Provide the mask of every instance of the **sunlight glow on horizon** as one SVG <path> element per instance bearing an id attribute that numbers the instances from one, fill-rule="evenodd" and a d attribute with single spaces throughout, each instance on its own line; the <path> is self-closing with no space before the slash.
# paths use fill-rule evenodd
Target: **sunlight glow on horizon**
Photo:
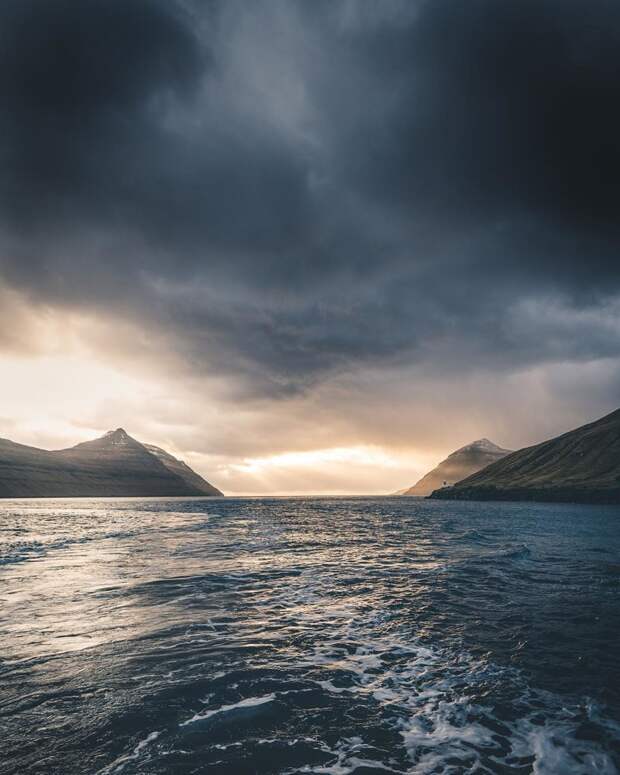
<path id="1" fill-rule="evenodd" d="M 242 463 L 236 465 L 232 467 L 243 472 L 254 473 L 262 470 L 286 467 L 305 467 L 325 463 L 345 463 L 380 466 L 386 468 L 400 467 L 394 458 L 378 447 L 365 445 L 353 447 L 339 447 L 302 451 L 286 452 L 263 457 L 249 458 Z"/>
<path id="2" fill-rule="evenodd" d="M 391 451 L 375 445 L 356 445 L 298 451 L 291 451 L 244 459 L 240 462 L 225 463 L 212 470 L 212 474 L 226 494 L 234 496 L 269 495 L 293 496 L 318 495 L 342 495 L 357 494 L 362 495 L 387 494 L 414 482 L 441 459 L 437 454 L 423 454 L 419 452 Z M 188 458 L 191 465 L 206 471 L 209 466 L 202 455 L 190 454 Z M 298 482 L 303 486 L 289 487 L 291 482 Z"/>
<path id="3" fill-rule="evenodd" d="M 303 434 L 288 440 L 302 449 L 281 448 L 282 438 L 274 437 L 274 453 L 250 455 L 220 452 L 216 443 L 211 449 L 207 437 L 200 438 L 207 444 L 201 452 L 197 450 L 191 437 L 186 436 L 188 426 L 178 425 L 175 413 L 167 413 L 175 401 L 183 405 L 183 396 L 171 390 L 166 382 L 153 381 L 138 370 L 129 373 L 98 359 L 86 349 L 72 348 L 67 354 L 57 351 L 18 356 L 11 353 L 0 355 L 0 370 L 3 375 L 3 409 L 0 413 L 0 436 L 18 443 L 49 449 L 65 448 L 101 435 L 108 430 L 121 426 L 140 441 L 159 445 L 186 462 L 206 479 L 229 495 L 307 495 L 386 494 L 411 484 L 442 458 L 416 449 L 393 449 L 378 445 L 335 442 L 334 446 L 304 449 L 313 442 Z"/>

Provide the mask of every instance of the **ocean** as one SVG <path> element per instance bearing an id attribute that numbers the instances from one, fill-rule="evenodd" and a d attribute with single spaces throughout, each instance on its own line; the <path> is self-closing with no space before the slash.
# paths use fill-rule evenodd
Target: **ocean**
<path id="1" fill-rule="evenodd" d="M 410 498 L 14 500 L 0 502 L 0 771 L 3 775 L 268 774 L 384 775 L 388 773 L 550 773 L 617 773 L 620 766 L 620 509 L 614 507 L 430 501 Z"/>

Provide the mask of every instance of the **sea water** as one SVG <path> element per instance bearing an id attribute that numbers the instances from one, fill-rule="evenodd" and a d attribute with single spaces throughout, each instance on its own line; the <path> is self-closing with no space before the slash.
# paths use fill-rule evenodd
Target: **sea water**
<path id="1" fill-rule="evenodd" d="M 436 502 L 411 498 L 209 499 L 6 500 L 0 503 L 0 773 L 53 775 L 159 773 L 383 775 L 387 773 L 617 773 L 620 760 L 620 510 L 614 507 Z"/>

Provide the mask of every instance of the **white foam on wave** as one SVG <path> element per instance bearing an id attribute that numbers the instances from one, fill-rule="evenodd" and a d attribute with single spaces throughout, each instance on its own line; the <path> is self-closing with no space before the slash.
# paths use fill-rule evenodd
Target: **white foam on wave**
<path id="1" fill-rule="evenodd" d="M 218 708 L 204 711 L 195 715 L 191 718 L 179 724 L 179 726 L 183 727 L 196 722 L 201 721 L 216 715 L 227 713 L 231 711 L 259 706 L 271 702 L 276 699 L 276 694 L 272 693 L 261 697 L 252 697 L 244 699 L 236 703 L 221 706 Z"/>
<path id="2" fill-rule="evenodd" d="M 394 769 L 377 760 L 364 757 L 364 752 L 368 747 L 359 736 L 342 739 L 334 748 L 330 748 L 324 744 L 320 746 L 323 751 L 335 757 L 336 761 L 330 764 L 320 765 L 306 765 L 295 771 L 303 773 L 313 773 L 317 775 L 351 775 L 360 767 L 372 768 L 399 775 L 402 775 L 402 771 Z"/>
<path id="3" fill-rule="evenodd" d="M 533 765 L 533 774 L 538 775 L 555 775 L 566 772 L 575 772 L 577 763 L 572 752 L 557 741 L 563 740 L 563 735 L 571 732 L 560 725 L 553 725 L 545 728 L 533 730 L 527 734 L 527 742 L 535 757 Z M 616 775 L 617 771 L 615 766 L 606 755 L 599 752 L 586 752 L 581 758 L 582 773 L 598 773 L 602 775 Z"/>
<path id="4" fill-rule="evenodd" d="M 493 768 L 530 767 L 534 775 L 558 775 L 564 773 L 614 775 L 618 772 L 604 740 L 620 740 L 620 728 L 603 713 L 592 709 L 586 698 L 565 697 L 530 686 L 525 676 L 516 668 L 499 665 L 466 652 L 426 645 L 404 634 L 390 611 L 369 607 L 367 599 L 334 595 L 332 579 L 307 567 L 295 585 L 283 587 L 269 597 L 273 610 L 281 610 L 300 627 L 325 632 L 324 640 L 285 666 L 305 669 L 304 677 L 326 692 L 338 697 L 357 696 L 361 702 L 378 703 L 386 725 L 399 734 L 410 763 L 404 765 L 389 758 L 380 763 L 363 761 L 363 754 L 349 738 L 341 740 L 337 750 L 330 750 L 335 760 L 328 764 L 309 766 L 296 771 L 342 775 L 364 765 L 406 773 L 464 775 Z M 581 739 L 577 731 L 587 717 L 601 729 L 602 740 Z M 524 544 L 501 548 L 500 554 L 520 555 L 530 551 Z M 505 712 L 496 713 L 495 704 L 500 702 Z"/>
<path id="5" fill-rule="evenodd" d="M 134 760 L 138 759 L 141 755 L 144 749 L 160 736 L 161 731 L 153 731 L 144 739 L 138 743 L 130 754 L 126 754 L 113 761 L 113 762 L 97 772 L 97 775 L 106 775 L 121 772 L 127 764 Z"/>
<path id="6" fill-rule="evenodd" d="M 326 640 L 299 661 L 305 666 L 328 675 L 312 680 L 324 690 L 333 695 L 351 694 L 378 703 L 386 711 L 386 723 L 399 732 L 411 763 L 402 773 L 463 775 L 480 771 L 484 767 L 483 758 L 501 767 L 510 766 L 520 760 L 528 760 L 534 775 L 557 775 L 562 772 L 597 773 L 601 775 L 617 775 L 617 769 L 609 754 L 596 742 L 579 738 L 576 734 L 586 708 L 589 717 L 596 713 L 592 706 L 531 687 L 517 669 L 493 664 L 464 652 L 457 653 L 408 641 L 397 633 L 389 635 L 376 627 L 387 622 L 387 615 L 372 610 L 361 615 L 340 605 L 342 627 L 335 637 Z M 344 775 L 363 765 L 391 770 L 386 765 L 361 759 L 355 745 L 343 739 L 332 764 L 305 768 L 302 772 Z M 493 685 L 507 686 L 513 721 L 495 717 L 492 704 L 484 699 Z M 620 729 L 608 719 L 596 719 L 597 723 L 607 726 L 613 737 L 620 739 Z"/>

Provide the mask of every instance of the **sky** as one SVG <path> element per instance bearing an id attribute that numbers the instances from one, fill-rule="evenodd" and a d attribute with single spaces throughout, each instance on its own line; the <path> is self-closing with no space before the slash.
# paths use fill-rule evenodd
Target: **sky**
<path id="1" fill-rule="evenodd" d="M 602 415 L 620 406 L 620 6 L 613 0 L 56 0 L 3 0 L 0 14 L 0 436 L 50 449 L 69 446 L 117 427 L 180 455 L 225 493 L 382 493 L 408 486 L 452 450 L 484 435 L 507 449 L 532 444 Z"/>

